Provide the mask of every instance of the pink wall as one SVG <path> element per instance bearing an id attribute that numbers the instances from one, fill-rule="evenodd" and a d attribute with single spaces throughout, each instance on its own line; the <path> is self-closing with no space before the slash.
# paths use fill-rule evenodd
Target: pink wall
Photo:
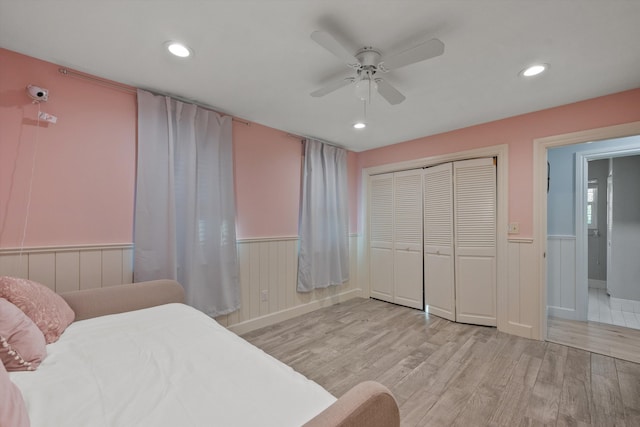
<path id="1" fill-rule="evenodd" d="M 136 106 L 135 95 L 104 87 L 58 74 L 58 66 L 0 48 L 0 247 L 19 247 L 22 240 L 33 159 L 36 154 L 27 231 L 24 241 L 24 246 L 39 246 L 131 242 L 132 238 L 136 127 Z M 39 107 L 26 96 L 25 86 L 33 84 L 50 90 L 49 101 L 41 104 L 42 111 L 58 116 L 58 124 L 45 124 L 37 128 L 35 124 Z"/>
<path id="2" fill-rule="evenodd" d="M 533 237 L 533 140 L 538 138 L 631 122 L 640 120 L 640 89 L 628 91 L 492 122 L 363 152 L 358 153 L 358 170 L 368 167 L 433 156 L 500 144 L 509 144 L 509 222 L 520 222 L 520 237 Z"/>
<path id="3" fill-rule="evenodd" d="M 253 123 L 248 126 L 234 121 L 233 135 L 234 143 L 234 165 L 237 213 L 237 238 L 252 238 L 294 236 L 298 236 L 298 221 L 303 159 L 303 147 L 299 139 L 289 136 L 285 132 Z M 357 231 L 357 153 L 348 152 L 348 178 L 350 205 L 350 230 Z"/>
<path id="4" fill-rule="evenodd" d="M 132 239 L 135 174 L 136 110 L 135 95 L 60 75 L 55 65 L 0 48 L 0 247 L 17 247 L 21 244 L 33 155 L 38 139 L 31 205 L 25 246 L 122 243 Z M 520 222 L 521 237 L 532 236 L 532 161 L 533 139 L 553 135 L 640 120 L 640 89 L 629 91 L 454 131 L 364 152 L 348 154 L 348 171 L 350 202 L 350 231 L 357 231 L 358 187 L 362 168 L 498 144 L 509 144 L 509 222 Z M 302 144 L 282 131 L 255 124 L 248 126 L 235 122 L 234 134 L 238 238 L 296 236 L 297 232 L 302 156 Z M 30 83 L 50 89 L 50 101 L 42 104 L 42 110 L 59 117 L 58 124 L 36 127 L 37 105 L 32 104 L 23 89 Z"/>
<path id="5" fill-rule="evenodd" d="M 25 246 L 123 243 L 132 242 L 136 147 L 136 100 L 134 95 L 58 74 L 58 66 L 0 48 L 0 248 L 20 247 L 26 211 L 31 165 L 35 147 L 37 106 L 26 96 L 25 87 L 30 83 L 49 89 L 51 99 L 41 105 L 43 111 L 59 117 L 56 125 L 41 125 L 37 132 L 38 143 L 31 204 Z M 252 123 L 248 126 L 234 121 L 234 156 L 238 238 L 297 236 L 302 160 L 302 143 L 285 132 Z M 357 230 L 357 158 L 356 153 L 348 152 L 348 173 L 351 207 L 350 229 Z"/>
<path id="6" fill-rule="evenodd" d="M 237 216 L 237 238 L 253 238 L 283 236 L 298 236 L 298 227 L 299 196 L 301 187 L 302 145 L 300 140 L 288 136 L 285 132 L 252 123 L 248 126 L 234 121 L 233 135 L 234 145 L 234 164 Z"/>

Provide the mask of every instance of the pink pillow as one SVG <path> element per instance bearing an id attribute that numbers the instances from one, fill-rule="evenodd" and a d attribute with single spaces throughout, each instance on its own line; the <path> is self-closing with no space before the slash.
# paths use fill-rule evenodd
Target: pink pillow
<path id="1" fill-rule="evenodd" d="M 16 385 L 12 383 L 3 364 L 0 364 L 0 426 L 23 427 L 29 427 L 30 423 L 24 401 L 20 391 Z"/>
<path id="2" fill-rule="evenodd" d="M 36 282 L 31 281 L 24 279 L 4 276 L 0 278 L 0 298 L 4 298 L 19 308 L 34 322 L 44 335 L 47 344 L 57 341 L 68 325 L 72 323 L 75 317 L 75 313 L 61 297 L 45 286 Z"/>
<path id="3" fill-rule="evenodd" d="M 26 316 L 21 310 L 5 299 L 0 298 L 0 358 L 8 371 L 35 370 L 46 356 L 46 345 L 44 337 L 42 333 L 29 317 Z"/>

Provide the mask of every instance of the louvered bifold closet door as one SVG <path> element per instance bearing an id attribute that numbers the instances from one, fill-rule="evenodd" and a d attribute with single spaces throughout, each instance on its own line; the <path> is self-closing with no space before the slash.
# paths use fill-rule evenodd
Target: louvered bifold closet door
<path id="1" fill-rule="evenodd" d="M 423 276 L 422 253 L 423 218 L 422 203 L 422 169 L 394 173 L 394 281 L 395 285 L 394 294 L 394 303 L 418 309 L 423 309 Z"/>
<path id="2" fill-rule="evenodd" d="M 456 319 L 460 322 L 492 326 L 496 326 L 496 169 L 493 158 L 487 158 L 454 162 L 454 201 L 455 247 Z"/>
<path id="3" fill-rule="evenodd" d="M 393 254 L 393 173 L 373 176 L 370 179 L 370 237 L 369 235 L 371 297 L 386 301 L 393 302 L 394 263 Z"/>
<path id="4" fill-rule="evenodd" d="M 455 311 L 454 253 L 453 220 L 453 166 L 451 162 L 443 165 L 426 168 L 423 174 L 424 208 L 424 283 L 425 305 L 430 313 L 454 321 L 456 320 Z"/>

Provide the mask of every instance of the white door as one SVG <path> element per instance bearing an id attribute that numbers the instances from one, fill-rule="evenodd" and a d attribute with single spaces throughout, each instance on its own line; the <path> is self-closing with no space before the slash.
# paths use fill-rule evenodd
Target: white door
<path id="1" fill-rule="evenodd" d="M 393 302 L 394 265 L 393 250 L 393 174 L 389 173 L 370 177 L 370 234 L 369 238 L 370 264 L 370 274 L 371 296 L 389 302 Z"/>
<path id="2" fill-rule="evenodd" d="M 454 162 L 454 204 L 455 248 L 456 318 L 458 322 L 492 326 L 496 326 L 496 167 L 492 158 Z"/>
<path id="3" fill-rule="evenodd" d="M 422 254 L 423 217 L 422 206 L 422 169 L 394 173 L 394 286 L 394 303 L 418 309 L 423 309 L 423 277 Z"/>
<path id="4" fill-rule="evenodd" d="M 425 305 L 430 313 L 454 321 L 456 320 L 455 309 L 454 254 L 453 225 L 453 167 L 452 163 L 426 168 L 423 175 L 424 203 L 424 283 Z"/>

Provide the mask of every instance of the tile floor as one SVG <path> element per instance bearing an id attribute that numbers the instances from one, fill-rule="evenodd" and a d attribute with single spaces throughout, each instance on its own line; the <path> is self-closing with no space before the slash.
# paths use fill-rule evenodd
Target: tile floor
<path id="1" fill-rule="evenodd" d="M 636 329 L 640 329 L 640 301 L 627 300 L 609 297 L 605 289 L 589 288 L 588 315 L 588 320 L 603 323 L 611 324 Z"/>

